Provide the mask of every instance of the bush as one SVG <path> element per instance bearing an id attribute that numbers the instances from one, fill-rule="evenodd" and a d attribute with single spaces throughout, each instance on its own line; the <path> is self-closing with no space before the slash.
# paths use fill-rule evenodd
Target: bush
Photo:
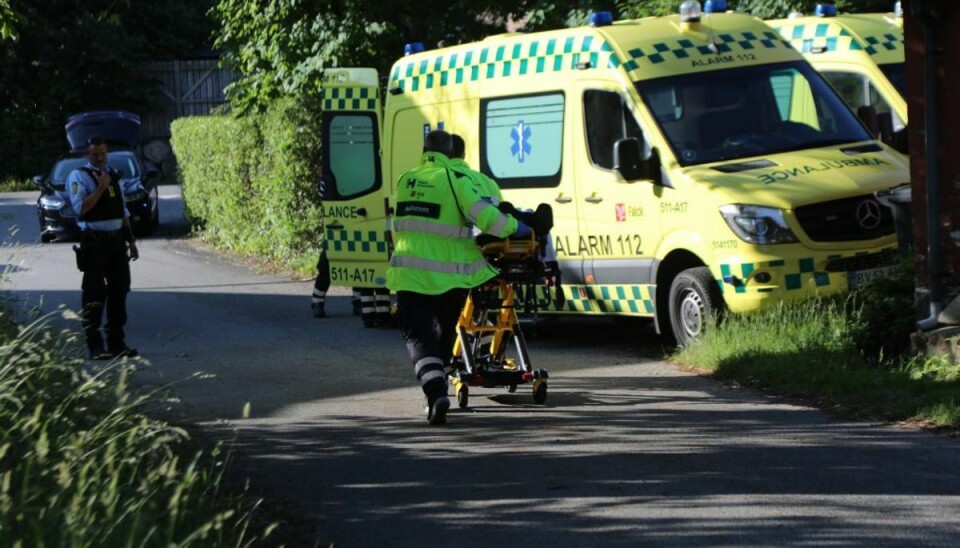
<path id="1" fill-rule="evenodd" d="M 319 108 L 310 101 L 286 99 L 275 103 L 264 113 L 241 118 L 223 115 L 179 119 L 172 124 L 172 145 L 177 158 L 185 205 L 189 219 L 215 247 L 291 265 L 297 263 L 303 255 L 316 253 L 321 243 L 320 220 L 322 214 L 315 186 L 320 174 L 320 147 Z"/>
<path id="2" fill-rule="evenodd" d="M 852 332 L 855 343 L 866 359 L 873 363 L 883 362 L 885 358 L 895 358 L 905 356 L 910 350 L 910 334 L 916 331 L 915 294 L 915 274 L 912 262 L 904 261 L 891 277 L 875 280 L 854 291 L 850 297 L 849 302 L 856 310 L 861 320 Z"/>

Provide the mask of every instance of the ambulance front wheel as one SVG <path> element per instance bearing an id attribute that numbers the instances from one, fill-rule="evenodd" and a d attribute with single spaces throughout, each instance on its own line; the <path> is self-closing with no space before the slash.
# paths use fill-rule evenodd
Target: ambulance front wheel
<path id="1" fill-rule="evenodd" d="M 467 385 L 461 385 L 457 388 L 456 395 L 459 408 L 464 409 L 468 407 L 469 399 L 469 390 Z"/>
<path id="2" fill-rule="evenodd" d="M 669 316 L 671 328 L 678 346 L 685 347 L 703 336 L 713 317 L 721 314 L 723 305 L 718 286 L 707 266 L 683 270 L 672 282 L 669 293 Z"/>

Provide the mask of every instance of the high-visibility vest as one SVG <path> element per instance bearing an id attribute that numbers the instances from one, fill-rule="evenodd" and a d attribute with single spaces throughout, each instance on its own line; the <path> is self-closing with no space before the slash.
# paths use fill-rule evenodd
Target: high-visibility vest
<path id="1" fill-rule="evenodd" d="M 476 287 L 496 276 L 498 271 L 487 263 L 472 236 L 472 226 L 476 226 L 485 233 L 504 238 L 517 230 L 517 220 L 502 213 L 494 206 L 480 196 L 469 177 L 452 170 L 448 158 L 440 153 L 428 152 L 423 154 L 420 165 L 402 175 L 396 188 L 393 222 L 394 249 L 387 272 L 387 286 L 394 291 L 409 291 L 433 295 L 444 293 L 452 289 Z"/>
<path id="2" fill-rule="evenodd" d="M 490 200 L 495 206 L 503 201 L 502 194 L 498 184 L 491 178 L 479 171 L 472 169 L 465 160 L 458 158 L 450 159 L 450 165 L 454 172 L 466 174 L 471 180 L 481 197 Z"/>

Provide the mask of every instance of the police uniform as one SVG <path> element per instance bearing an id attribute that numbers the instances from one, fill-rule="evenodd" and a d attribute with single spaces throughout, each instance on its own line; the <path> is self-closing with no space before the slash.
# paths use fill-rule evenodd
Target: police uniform
<path id="1" fill-rule="evenodd" d="M 497 275 L 497 270 L 487 263 L 472 237 L 471 224 L 494 236 L 504 237 L 516 232 L 522 225 L 482 198 L 472 184 L 459 183 L 447 156 L 438 152 L 424 152 L 420 165 L 405 173 L 398 182 L 395 200 L 396 208 L 393 220 L 394 249 L 387 272 L 387 287 L 397 292 L 398 320 L 417 377 L 428 402 L 428 421 L 432 424 L 443 424 L 449 404 L 444 367 L 451 356 L 457 319 L 469 289 L 481 285 Z"/>
<path id="2" fill-rule="evenodd" d="M 127 240 L 131 235 L 129 229 L 124 227 L 124 220 L 130 217 L 119 183 L 120 173 L 107 167 L 111 180 L 110 185 L 86 214 L 78 215 L 81 239 L 78 255 L 78 266 L 83 270 L 82 293 L 82 318 L 86 342 L 92 358 L 114 357 L 122 354 L 133 355 L 137 353 L 125 345 L 124 327 L 127 321 L 126 298 L 131 284 Z M 88 163 L 70 174 L 67 181 L 72 206 L 77 213 L 81 213 L 83 201 L 98 187 L 96 179 L 102 170 Z M 100 331 L 104 308 L 106 309 L 106 349 Z"/>

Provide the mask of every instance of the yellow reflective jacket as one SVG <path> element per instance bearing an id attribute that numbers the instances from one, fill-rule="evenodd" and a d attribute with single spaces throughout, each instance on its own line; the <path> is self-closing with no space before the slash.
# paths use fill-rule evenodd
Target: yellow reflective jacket
<path id="1" fill-rule="evenodd" d="M 429 152 L 423 154 L 420 165 L 402 175 L 397 185 L 393 223 L 394 249 L 387 272 L 387 287 L 394 291 L 411 291 L 424 294 L 437 295 L 456 288 L 470 288 L 478 286 L 497 275 L 497 271 L 487 263 L 473 239 L 471 227 L 475 226 L 484 232 L 499 237 L 506 237 L 517 230 L 517 221 L 482 198 L 467 176 L 455 173 L 451 168 L 449 159 L 441 153 Z"/>
<path id="2" fill-rule="evenodd" d="M 458 158 L 450 159 L 450 165 L 454 172 L 465 174 L 469 177 L 482 198 L 489 199 L 495 206 L 503 201 L 502 194 L 498 184 L 492 179 L 483 173 L 479 171 L 472 169 L 465 160 Z"/>

